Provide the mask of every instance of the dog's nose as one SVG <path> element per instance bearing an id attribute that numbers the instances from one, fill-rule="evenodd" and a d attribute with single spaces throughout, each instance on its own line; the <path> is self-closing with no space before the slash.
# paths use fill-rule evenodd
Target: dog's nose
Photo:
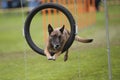
<path id="1" fill-rule="evenodd" d="M 56 45 L 55 47 L 56 49 L 59 48 L 59 45 Z"/>

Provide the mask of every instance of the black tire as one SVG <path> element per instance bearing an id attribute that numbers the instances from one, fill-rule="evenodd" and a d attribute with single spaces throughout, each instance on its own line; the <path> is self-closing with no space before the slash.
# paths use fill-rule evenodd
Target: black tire
<path id="1" fill-rule="evenodd" d="M 25 38 L 27 42 L 32 49 L 39 54 L 44 55 L 45 57 L 44 50 L 40 48 L 37 46 L 36 45 L 33 41 L 30 34 L 30 25 L 33 18 L 38 12 L 44 9 L 51 8 L 52 8 L 56 9 L 60 11 L 66 16 L 69 21 L 71 29 L 70 36 L 64 47 L 62 51 L 62 53 L 69 49 L 73 42 L 75 38 L 76 30 L 75 21 L 71 13 L 64 7 L 58 4 L 54 3 L 44 3 L 46 4 L 41 4 L 41 5 L 33 9 L 27 17 L 26 22 L 25 20 L 24 31 Z"/>

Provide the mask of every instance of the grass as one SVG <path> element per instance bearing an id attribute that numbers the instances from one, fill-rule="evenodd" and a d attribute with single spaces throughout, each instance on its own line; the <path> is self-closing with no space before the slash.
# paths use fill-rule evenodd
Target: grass
<path id="1" fill-rule="evenodd" d="M 1 23 L 0 30 L 0 80 L 108 80 L 108 64 L 107 55 L 106 40 L 105 23 L 104 12 L 98 12 L 97 14 L 97 18 L 96 25 L 95 25 L 91 27 L 85 28 L 79 31 L 79 35 L 85 37 L 92 38 L 90 37 L 94 38 L 94 42 L 90 44 L 84 44 L 76 42 L 74 42 L 74 43 L 70 49 L 69 53 L 69 60 L 65 63 L 63 60 L 64 55 L 62 55 L 55 61 L 49 61 L 44 57 L 37 54 L 29 48 L 29 47 L 25 41 L 24 37 L 22 35 L 22 31 L 23 25 L 22 18 L 20 13 L 0 14 L 0 25 Z M 110 41 L 112 69 L 112 74 L 113 80 L 119 80 L 120 78 L 120 63 L 120 53 L 120 45 L 120 36 L 119 38 L 120 30 L 120 22 L 119 24 L 120 19 L 119 17 L 120 15 L 119 6 L 110 6 L 109 9 L 109 19 Z M 37 29 L 36 33 L 40 33 L 38 31 Z"/>

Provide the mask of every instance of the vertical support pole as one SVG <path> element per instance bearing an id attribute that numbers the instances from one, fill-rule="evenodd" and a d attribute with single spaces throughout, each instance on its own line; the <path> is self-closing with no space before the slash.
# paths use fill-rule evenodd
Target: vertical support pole
<path id="1" fill-rule="evenodd" d="M 78 5 L 77 7 L 78 3 L 77 5 L 77 0 L 74 0 L 74 9 L 75 15 L 76 25 L 75 23 L 76 27 L 76 35 L 78 32 L 78 24 L 77 26 L 78 20 L 78 11 L 77 13 Z"/>
<path id="2" fill-rule="evenodd" d="M 76 25 L 75 23 L 76 29 L 76 34 L 75 32 L 76 36 L 78 32 L 78 24 L 77 26 L 78 22 L 78 10 L 77 12 L 78 8 L 79 3 L 78 5 L 78 0 L 74 0 L 74 9 L 75 17 Z M 79 61 L 78 66 L 78 79 L 80 79 L 80 54 L 77 55 L 79 55 L 78 58 L 78 63 Z"/>
<path id="3" fill-rule="evenodd" d="M 112 80 L 112 74 L 111 61 L 110 50 L 110 46 L 109 33 L 108 20 L 108 13 L 107 4 L 106 0 L 104 0 L 104 4 L 105 12 L 106 26 L 106 36 L 107 46 L 108 58 L 108 71 L 109 75 L 108 73 L 109 79 L 110 80 Z"/>
<path id="4" fill-rule="evenodd" d="M 28 76 L 26 75 L 28 75 L 27 70 L 27 58 L 26 47 L 25 44 L 23 50 L 24 48 L 24 72 L 25 80 L 28 80 Z M 22 16 L 22 20 L 23 24 L 24 24 L 25 18 L 23 6 L 23 2 L 24 1 L 20 0 L 21 10 L 22 15 L 20 16 Z M 25 36 L 24 33 L 24 28 L 23 31 L 23 38 Z M 25 25 L 23 25 L 23 26 L 24 26 Z"/>

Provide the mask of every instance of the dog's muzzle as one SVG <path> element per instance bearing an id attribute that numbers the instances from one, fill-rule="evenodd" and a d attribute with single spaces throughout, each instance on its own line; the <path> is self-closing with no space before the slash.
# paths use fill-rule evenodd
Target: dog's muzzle
<path id="1" fill-rule="evenodd" d="M 54 49 L 59 49 L 60 47 L 60 45 L 54 45 Z"/>

